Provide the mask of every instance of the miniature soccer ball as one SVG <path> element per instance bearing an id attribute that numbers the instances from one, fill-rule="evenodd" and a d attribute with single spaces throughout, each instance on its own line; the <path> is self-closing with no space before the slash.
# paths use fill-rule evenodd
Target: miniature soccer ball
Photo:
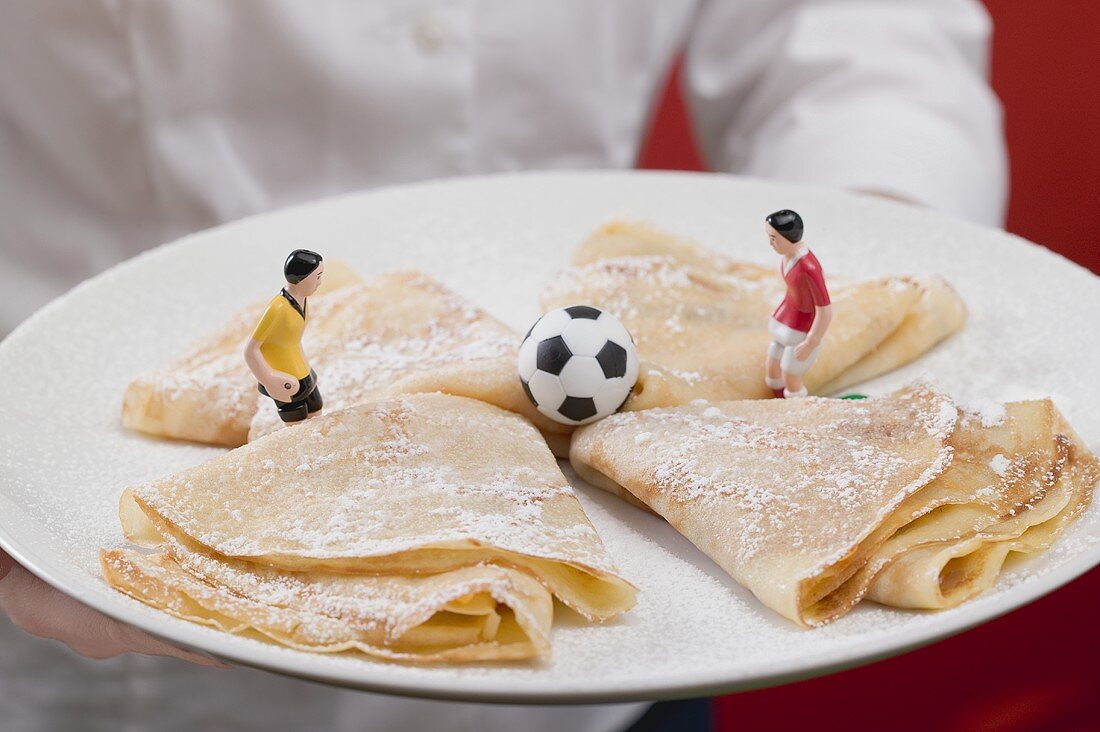
<path id="1" fill-rule="evenodd" d="M 636 384 L 639 372 L 639 361 L 633 339 L 621 322 L 611 314 L 589 306 L 577 305 L 548 312 L 535 322 L 525 337 L 519 350 L 518 367 L 521 382 L 528 397 L 541 413 L 558 422 L 570 425 L 586 424 L 615 413 L 623 406 Z"/>

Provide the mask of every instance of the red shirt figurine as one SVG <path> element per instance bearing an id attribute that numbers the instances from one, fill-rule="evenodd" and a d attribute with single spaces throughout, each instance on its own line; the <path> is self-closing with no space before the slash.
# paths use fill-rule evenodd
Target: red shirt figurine
<path id="1" fill-rule="evenodd" d="M 824 336 L 832 320 L 831 303 L 820 262 L 802 242 L 804 226 L 800 215 L 790 210 L 781 210 L 767 216 L 765 229 L 774 250 L 783 257 L 779 270 L 787 286 L 786 296 L 769 321 L 769 331 L 774 339 L 767 352 L 765 383 L 778 396 L 789 398 L 807 396 L 803 377 L 818 356 Z"/>

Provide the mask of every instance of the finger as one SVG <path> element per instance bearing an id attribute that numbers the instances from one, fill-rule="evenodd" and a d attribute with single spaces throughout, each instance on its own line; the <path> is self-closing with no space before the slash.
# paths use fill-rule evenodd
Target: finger
<path id="1" fill-rule="evenodd" d="M 218 668 L 228 669 L 232 666 L 209 656 L 177 647 L 168 642 L 151 635 L 133 626 L 105 617 L 106 622 L 105 634 L 126 651 L 155 656 L 173 657 L 200 665 Z"/>
<path id="2" fill-rule="evenodd" d="M 0 550 L 0 580 L 2 580 L 9 574 L 15 563 L 3 550 Z"/>
<path id="3" fill-rule="evenodd" d="M 133 652 L 176 657 L 206 666 L 227 667 L 223 663 L 202 655 L 174 647 L 139 630 L 109 618 L 52 587 L 18 565 L 13 565 L 8 577 L 0 584 L 0 611 L 6 613 L 15 625 L 28 634 L 43 638 L 59 640 L 81 655 L 96 659 L 110 658 L 128 652 Z"/>
<path id="4" fill-rule="evenodd" d="M 0 583 L 0 611 L 7 615 L 16 626 L 33 635 L 42 635 L 39 630 L 51 625 L 50 618 L 55 607 L 52 602 L 54 590 L 18 564 L 13 564 L 9 569 L 7 576 Z"/>

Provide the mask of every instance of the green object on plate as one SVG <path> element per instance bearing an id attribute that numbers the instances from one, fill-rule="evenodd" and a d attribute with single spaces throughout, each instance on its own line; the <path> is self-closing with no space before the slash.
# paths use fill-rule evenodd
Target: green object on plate
<path id="1" fill-rule="evenodd" d="M 847 394 L 839 398 L 841 399 L 850 400 L 857 400 L 868 399 L 867 395 L 855 393 L 851 394 Z"/>

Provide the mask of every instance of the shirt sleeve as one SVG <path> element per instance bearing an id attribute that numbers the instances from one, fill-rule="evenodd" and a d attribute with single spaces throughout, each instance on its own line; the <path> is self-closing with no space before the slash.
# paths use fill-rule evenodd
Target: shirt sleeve
<path id="1" fill-rule="evenodd" d="M 1000 105 L 986 81 L 991 22 L 984 8 L 975 0 L 746 0 L 738 3 L 708 2 L 700 10 L 689 39 L 683 79 L 702 147 L 712 168 L 745 174 L 892 194 L 990 225 L 1002 225 L 1007 195 L 1007 166 Z"/>
<path id="2" fill-rule="evenodd" d="M 828 292 L 823 273 L 818 267 L 809 267 L 803 274 L 803 281 L 810 293 L 814 303 L 815 307 L 824 307 L 830 305 L 831 301 Z"/>
<path id="3" fill-rule="evenodd" d="M 259 343 L 263 343 L 267 338 L 278 320 L 281 314 L 278 300 L 273 300 L 268 306 L 252 333 L 251 338 Z"/>

